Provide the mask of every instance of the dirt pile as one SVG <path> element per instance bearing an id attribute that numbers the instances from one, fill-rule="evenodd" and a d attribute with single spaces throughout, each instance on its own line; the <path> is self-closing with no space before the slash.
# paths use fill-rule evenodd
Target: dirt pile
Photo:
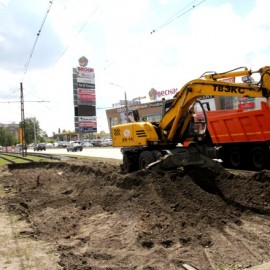
<path id="1" fill-rule="evenodd" d="M 38 167 L 14 168 L 9 175 L 2 177 L 1 181 L 5 189 L 10 189 L 12 195 L 2 200 L 8 210 L 16 213 L 29 222 L 32 229 L 31 236 L 40 239 L 57 243 L 60 256 L 59 264 L 66 270 L 107 269 L 181 269 L 184 263 L 196 266 L 199 270 L 219 269 L 223 266 L 244 269 L 270 259 L 270 171 L 264 171 L 257 173 L 223 173 L 215 178 L 204 171 L 191 171 L 187 174 L 181 171 L 164 173 L 158 173 L 147 171 L 140 171 L 129 174 L 122 173 L 118 164 L 84 160 L 76 163 L 44 164 Z"/>

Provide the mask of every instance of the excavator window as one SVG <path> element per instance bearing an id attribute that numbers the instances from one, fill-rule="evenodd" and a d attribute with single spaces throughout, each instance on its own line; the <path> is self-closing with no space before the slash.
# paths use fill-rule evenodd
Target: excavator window
<path id="1" fill-rule="evenodd" d="M 169 99 L 167 100 L 163 100 L 162 117 L 163 115 L 164 117 L 164 115 L 169 109 L 170 108 L 172 103 L 173 103 L 174 99 Z"/>
<path id="2" fill-rule="evenodd" d="M 134 110 L 129 112 L 128 113 L 127 118 L 127 122 L 131 123 L 132 122 L 139 122 L 140 118 L 139 113 L 137 109 Z"/>
<path id="3" fill-rule="evenodd" d="M 193 105 L 192 109 L 194 112 L 192 121 L 190 121 L 188 136 L 191 137 L 198 137 L 196 138 L 202 137 L 205 135 L 207 127 L 206 117 L 205 112 L 205 107 L 204 109 L 205 104 L 204 104 L 199 101 L 195 101 L 197 102 Z"/>

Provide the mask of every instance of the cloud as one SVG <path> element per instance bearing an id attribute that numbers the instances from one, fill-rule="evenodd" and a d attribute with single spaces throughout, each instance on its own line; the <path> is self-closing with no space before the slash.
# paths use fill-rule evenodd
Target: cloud
<path id="1" fill-rule="evenodd" d="M 61 129 L 74 130 L 74 122 L 72 68 L 78 66 L 78 59 L 84 54 L 89 60 L 89 65 L 95 69 L 96 79 L 97 108 L 106 108 L 124 98 L 125 90 L 129 99 L 139 96 L 146 96 L 151 87 L 161 90 L 183 86 L 189 80 L 197 78 L 206 71 L 213 70 L 221 72 L 241 66 L 257 69 L 270 63 L 270 39 L 269 14 L 270 2 L 262 0 L 247 2 L 244 6 L 234 1 L 220 1 L 216 3 L 206 1 L 189 12 L 151 34 L 149 33 L 162 24 L 185 6 L 183 1 L 173 0 L 148 1 L 104 0 L 59 0 L 53 2 L 39 38 L 27 72 L 24 77 L 23 71 L 49 3 L 43 2 L 33 6 L 33 0 L 25 0 L 23 4 L 19 0 L 7 1 L 0 0 L 0 60 L 1 84 L 0 100 L 8 101 L 20 98 L 19 84 L 23 80 L 25 100 L 49 101 L 50 102 L 25 103 L 25 114 L 36 116 L 42 128 L 50 134 Z M 20 120 L 20 104 L 8 105 L 2 104 L 0 111 L 0 121 Z M 105 110 L 98 109 L 98 128 L 108 131 Z"/>

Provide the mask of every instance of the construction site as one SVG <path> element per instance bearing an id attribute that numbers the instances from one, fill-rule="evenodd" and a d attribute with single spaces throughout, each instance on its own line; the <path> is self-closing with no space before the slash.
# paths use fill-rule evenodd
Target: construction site
<path id="1" fill-rule="evenodd" d="M 0 269 L 48 269 L 52 270 L 121 269 L 158 269 L 241 270 L 246 269 L 263 270 L 270 269 L 268 262 L 270 253 L 269 241 L 270 237 L 270 173 L 266 170 L 255 172 L 227 170 L 214 176 L 203 170 L 191 170 L 187 172 L 180 170 L 159 173 L 148 170 L 141 170 L 131 173 L 124 173 L 121 169 L 121 160 L 93 160 L 84 158 L 71 161 L 16 165 L 2 168 L 0 181 L 1 207 L 1 250 Z"/>

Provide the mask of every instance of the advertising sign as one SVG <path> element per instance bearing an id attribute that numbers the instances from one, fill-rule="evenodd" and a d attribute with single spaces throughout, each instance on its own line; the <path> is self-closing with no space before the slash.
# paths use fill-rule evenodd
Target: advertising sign
<path id="1" fill-rule="evenodd" d="M 78 132 L 83 133 L 90 133 L 97 132 L 97 129 L 95 128 L 85 128 L 79 127 Z"/>
<path id="2" fill-rule="evenodd" d="M 95 116 L 96 114 L 96 107 L 91 105 L 78 105 L 78 115 L 79 117 L 88 116 Z"/>
<path id="3" fill-rule="evenodd" d="M 149 97 L 151 101 L 157 100 L 161 98 L 172 96 L 176 94 L 177 92 L 177 88 L 168 89 L 159 91 L 154 88 L 151 88 L 149 92 L 148 93 Z"/>
<path id="4" fill-rule="evenodd" d="M 96 116 L 90 116 L 88 117 L 79 117 L 79 121 L 96 121 L 97 117 L 96 119 Z"/>
<path id="5" fill-rule="evenodd" d="M 96 98 L 95 89 L 88 89 L 78 88 L 77 91 L 77 99 L 78 105 L 96 105 Z"/>
<path id="6" fill-rule="evenodd" d="M 83 67 L 77 67 L 75 71 L 75 72 L 78 78 L 79 77 L 91 79 L 94 79 L 95 77 L 94 70 L 93 68 Z"/>
<path id="7" fill-rule="evenodd" d="M 77 84 L 77 88 L 90 89 L 95 89 L 95 84 L 83 83 L 78 82 Z"/>
<path id="8" fill-rule="evenodd" d="M 247 103 L 238 104 L 238 109 L 254 109 L 255 107 L 255 103 L 253 102 L 245 102 Z"/>
<path id="9" fill-rule="evenodd" d="M 84 56 L 83 56 L 78 59 L 80 67 L 73 68 L 73 89 L 74 99 L 75 123 L 76 131 L 86 133 L 97 132 L 96 106 L 96 101 L 95 78 L 94 68 L 87 67 L 88 63 L 88 59 Z"/>
<path id="10" fill-rule="evenodd" d="M 97 126 L 97 125 L 96 121 L 90 121 L 92 122 L 88 121 L 81 122 L 83 121 L 79 122 L 79 127 L 82 128 L 96 128 Z"/>
<path id="11" fill-rule="evenodd" d="M 94 72 L 89 79 L 88 77 L 84 78 L 86 77 L 77 77 L 77 83 L 86 83 L 94 85 L 95 83 L 95 77 Z"/>
<path id="12" fill-rule="evenodd" d="M 86 120 L 79 120 L 78 127 L 79 125 L 79 131 L 85 133 L 96 132 L 97 130 L 97 124 L 96 120 L 92 121 Z"/>
<path id="13" fill-rule="evenodd" d="M 253 101 L 256 99 L 253 97 L 240 97 L 238 98 L 239 102 Z"/>

